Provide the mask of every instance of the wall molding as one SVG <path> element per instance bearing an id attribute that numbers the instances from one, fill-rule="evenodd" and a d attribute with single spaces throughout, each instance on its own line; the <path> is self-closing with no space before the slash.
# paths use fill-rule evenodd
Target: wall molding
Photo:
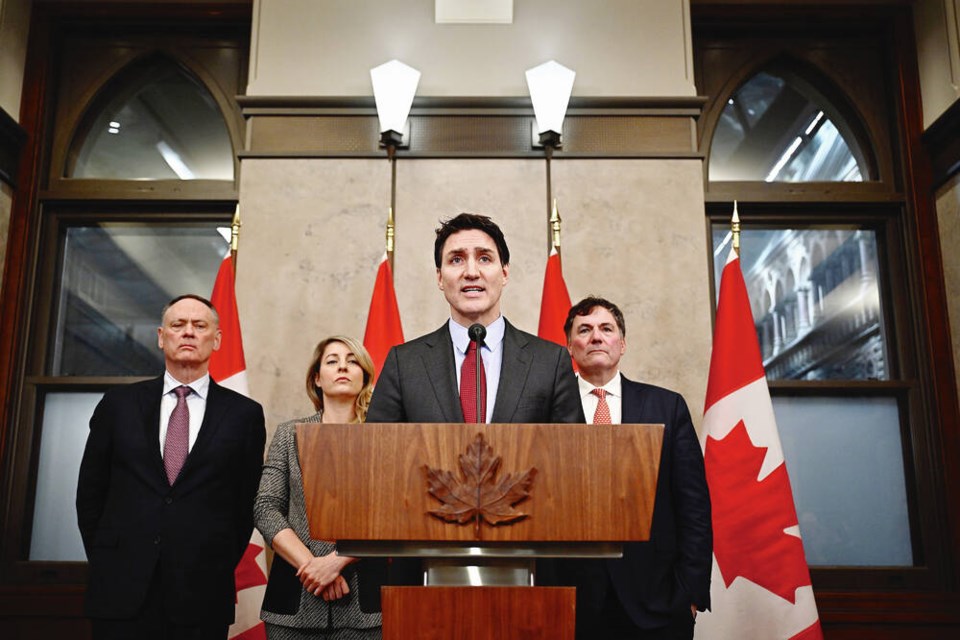
<path id="1" fill-rule="evenodd" d="M 565 120 L 563 148 L 557 150 L 553 158 L 703 158 L 697 144 L 697 123 L 707 98 L 697 96 L 642 98 L 571 98 Z M 247 121 L 247 143 L 239 158 L 259 158 L 384 157 L 385 151 L 378 147 L 379 134 L 374 98 L 366 97 L 238 96 L 237 100 Z M 399 158 L 543 158 L 543 150 L 532 147 L 533 109 L 529 98 L 424 97 L 415 99 L 409 119 L 411 134 L 410 146 L 397 152 Z"/>

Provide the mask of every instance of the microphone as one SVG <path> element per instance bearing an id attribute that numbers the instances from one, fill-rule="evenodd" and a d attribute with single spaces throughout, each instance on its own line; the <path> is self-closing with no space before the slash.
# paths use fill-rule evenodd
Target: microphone
<path id="1" fill-rule="evenodd" d="M 476 354 L 477 360 L 475 368 L 476 410 L 477 423 L 484 423 L 486 419 L 485 405 L 481 396 L 481 370 L 482 362 L 480 350 L 480 346 L 486 335 L 486 329 L 481 323 L 474 323 L 468 329 L 468 335 L 471 341 L 476 342 Z"/>
<path id="2" fill-rule="evenodd" d="M 476 323 L 468 327 L 468 335 L 471 341 L 477 342 L 481 342 L 485 339 L 486 333 L 486 328 L 482 324 Z"/>

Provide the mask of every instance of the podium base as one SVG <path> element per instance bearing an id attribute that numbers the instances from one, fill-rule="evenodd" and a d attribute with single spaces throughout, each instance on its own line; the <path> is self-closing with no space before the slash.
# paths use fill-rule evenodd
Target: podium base
<path id="1" fill-rule="evenodd" d="M 535 561 L 531 559 L 479 558 L 468 559 L 460 558 L 429 558 L 423 560 L 424 582 L 425 586 L 492 586 L 496 587 L 513 586 L 534 586 Z"/>
<path id="2" fill-rule="evenodd" d="M 413 638 L 435 640 L 575 640 L 575 589 L 571 587 L 386 587 L 382 587 L 383 640 L 409 640 Z"/>

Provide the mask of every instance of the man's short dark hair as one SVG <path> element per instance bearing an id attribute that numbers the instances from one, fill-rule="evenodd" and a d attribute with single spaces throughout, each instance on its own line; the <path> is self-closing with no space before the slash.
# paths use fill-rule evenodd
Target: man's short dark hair
<path id="1" fill-rule="evenodd" d="M 163 308 L 161 314 L 161 321 L 160 325 L 163 326 L 166 313 L 173 305 L 185 299 L 191 299 L 196 300 L 202 303 L 210 309 L 213 315 L 215 321 L 219 326 L 219 316 L 218 312 L 210 300 L 196 294 L 183 294 L 169 301 Z"/>
<path id="2" fill-rule="evenodd" d="M 492 238 L 497 248 L 501 264 L 505 266 L 509 264 L 509 251 L 503 233 L 499 227 L 489 216 L 469 213 L 461 213 L 455 217 L 441 222 L 441 226 L 436 229 L 436 236 L 434 252 L 436 268 L 440 269 L 442 261 L 442 253 L 445 242 L 452 235 L 460 231 L 476 229 L 485 233 Z"/>
<path id="3" fill-rule="evenodd" d="M 578 316 L 584 316 L 588 315 L 597 307 L 601 307 L 608 310 L 613 316 L 621 333 L 621 337 L 625 337 L 626 332 L 625 327 L 625 322 L 623 314 L 616 304 L 604 298 L 596 296 L 588 296 L 572 306 L 564 324 L 564 331 L 569 343 L 571 339 L 571 335 L 574 319 Z"/>

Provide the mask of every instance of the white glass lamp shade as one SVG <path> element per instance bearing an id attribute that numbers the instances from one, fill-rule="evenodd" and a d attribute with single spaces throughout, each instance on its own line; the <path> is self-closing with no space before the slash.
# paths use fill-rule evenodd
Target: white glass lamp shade
<path id="1" fill-rule="evenodd" d="M 538 133 L 553 131 L 557 133 L 562 133 L 562 126 L 574 82 L 575 72 L 552 60 L 528 70 L 526 76 L 528 87 L 536 117 Z"/>
<path id="2" fill-rule="evenodd" d="M 402 132 L 411 108 L 421 74 L 415 69 L 397 60 L 392 60 L 374 68 L 370 71 L 381 132 L 391 131 Z"/>

